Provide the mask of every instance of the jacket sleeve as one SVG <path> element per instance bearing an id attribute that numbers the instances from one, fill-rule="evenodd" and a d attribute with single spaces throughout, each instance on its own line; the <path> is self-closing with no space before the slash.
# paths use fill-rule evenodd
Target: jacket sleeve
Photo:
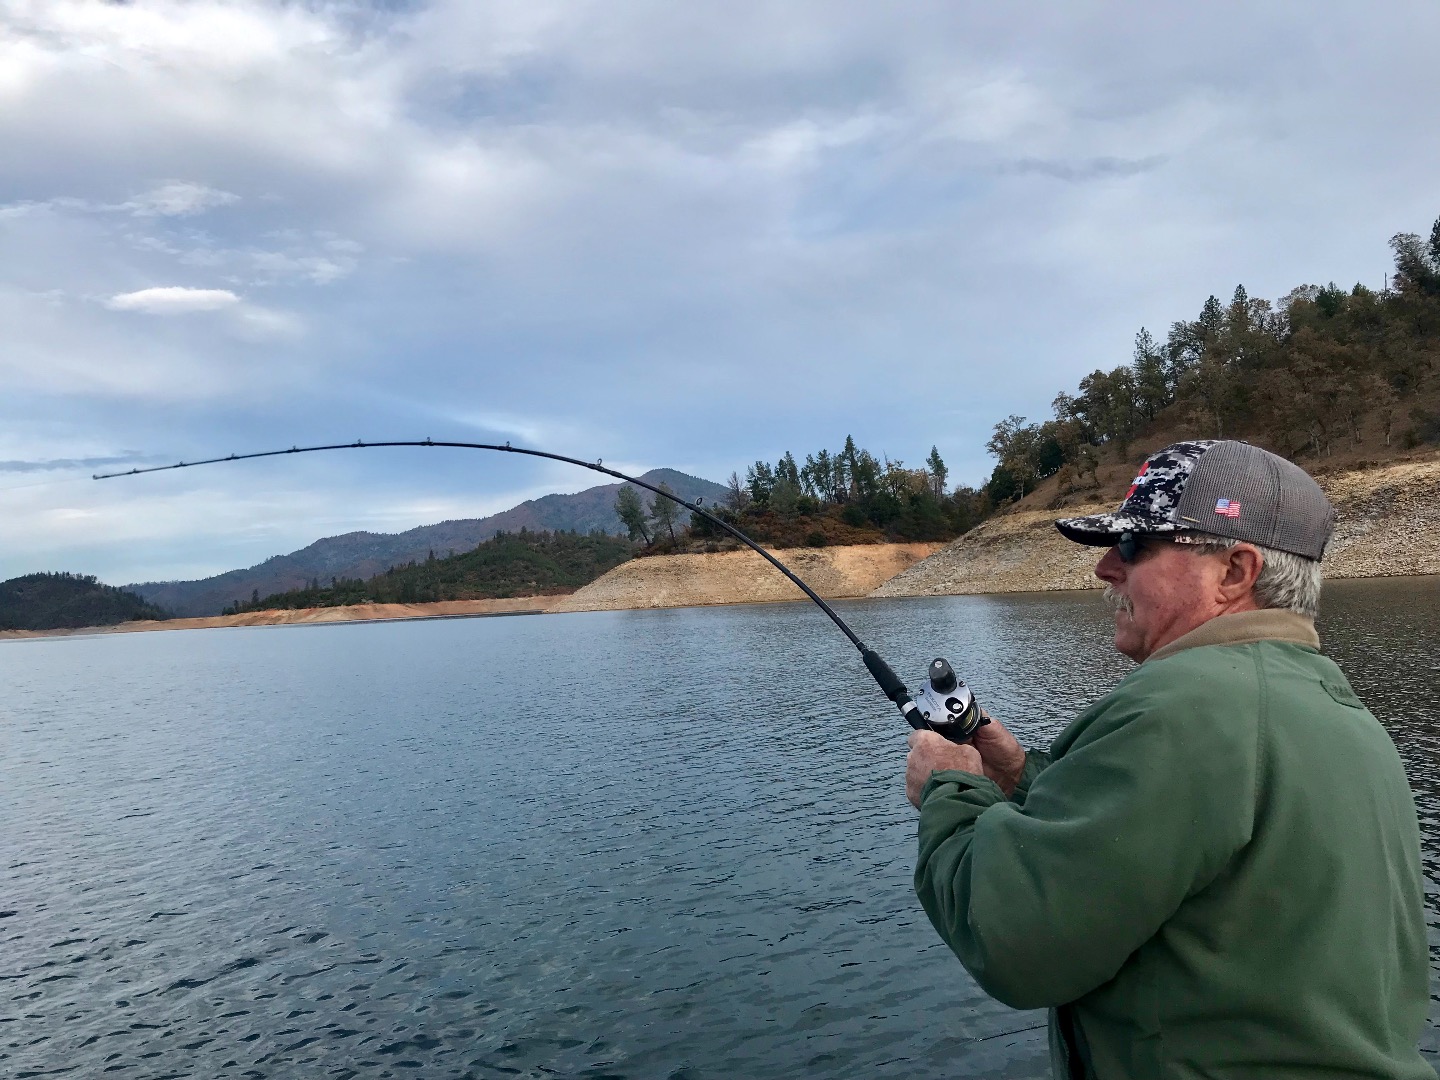
<path id="1" fill-rule="evenodd" d="M 1015 789 L 1011 796 L 1011 800 L 1023 805 L 1031 787 L 1040 774 L 1051 762 L 1050 753 L 1046 751 L 1032 749 L 1027 751 L 1024 765 Z"/>
<path id="2" fill-rule="evenodd" d="M 1009 802 L 990 780 L 961 772 L 936 772 L 922 793 L 916 891 L 934 926 L 983 989 L 1012 1008 L 1039 1008 L 1071 1002 L 1109 980 L 1189 895 L 1206 886 L 1249 839 L 1254 806 L 1258 697 L 1253 681 L 1233 673 L 1218 705 L 1211 679 L 1160 678 L 1138 672 L 1056 741 L 1054 760 L 1034 777 L 1023 802 Z"/>

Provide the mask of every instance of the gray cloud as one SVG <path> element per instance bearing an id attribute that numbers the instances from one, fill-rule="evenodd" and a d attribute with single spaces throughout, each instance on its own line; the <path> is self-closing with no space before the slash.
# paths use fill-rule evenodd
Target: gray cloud
<path id="1" fill-rule="evenodd" d="M 131 453 L 117 456 L 104 456 L 73 458 L 59 458 L 28 460 L 0 460 L 0 473 L 37 473 L 96 468 L 118 465 L 135 465 L 151 463 L 157 459 L 152 456 Z"/>
<path id="2" fill-rule="evenodd" d="M 1023 159 L 1012 163 L 1001 165 L 997 171 L 1004 173 L 1042 175 L 1069 182 L 1080 182 L 1120 177 L 1136 176 L 1156 170 L 1166 162 L 1166 155 L 1152 155 L 1137 159 L 1105 157 L 1068 161 L 1064 160 Z"/>
<path id="3" fill-rule="evenodd" d="M 122 202 L 108 203 L 60 194 L 44 200 L 26 200 L 0 205 L 0 217 L 15 217 L 44 213 L 125 214 L 143 218 L 166 217 L 192 217 L 214 208 L 238 202 L 239 196 L 192 182 L 171 180 Z"/>
<path id="4" fill-rule="evenodd" d="M 235 194 L 188 181 L 170 180 L 120 205 L 119 209 L 127 210 L 137 217 L 191 217 L 217 207 L 233 204 L 240 198 Z"/>
<path id="5" fill-rule="evenodd" d="M 7 204 L 0 207 L 0 456 L 78 460 L 98 446 L 141 446 L 179 457 L 313 437 L 536 431 L 556 450 L 723 475 L 751 460 L 856 439 L 909 461 L 938 444 L 958 480 L 982 478 L 989 423 L 1011 412 L 1037 416 L 1084 372 L 1124 361 L 1138 326 L 1162 327 L 1242 280 L 1254 295 L 1276 295 L 1305 280 L 1381 279 L 1392 232 L 1429 229 L 1440 146 L 1417 136 L 1413 103 L 1440 97 L 1440 75 L 1426 50 L 1440 35 L 1440 10 L 1415 0 L 1371 10 L 1219 3 L 1201 21 L 1146 4 L 977 6 L 823 0 L 743 0 L 721 6 L 555 0 L 439 0 L 417 5 L 285 4 L 256 0 L 110 5 L 58 0 L 0 10 L 0 139 Z M 266 500 L 282 470 L 152 482 L 153 491 L 188 490 L 159 513 L 130 493 L 52 519 L 40 501 L 0 506 L 6 551 L 96 552 L 96 519 L 117 539 L 108 565 L 124 566 L 128 545 L 187 552 L 218 570 L 307 542 L 348 514 L 387 521 L 530 493 L 558 476 L 378 457 L 287 472 L 334 495 Z M 228 294 L 237 301 L 190 318 L 145 317 L 104 303 L 169 286 Z M 248 490 L 245 516 L 228 510 L 235 491 Z M 164 575 L 151 562 L 121 580 Z"/>

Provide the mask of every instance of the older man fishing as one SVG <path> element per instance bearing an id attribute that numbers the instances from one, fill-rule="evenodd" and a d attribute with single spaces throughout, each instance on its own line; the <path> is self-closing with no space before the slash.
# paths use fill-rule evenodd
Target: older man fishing
<path id="1" fill-rule="evenodd" d="M 1109 694 L 1086 710 L 1045 750 L 1025 750 L 998 721 L 977 729 L 972 745 L 956 745 L 927 730 L 912 734 L 906 792 L 920 811 L 916 892 L 936 929 L 987 993 L 1016 1008 L 1049 1007 L 1053 1072 L 1064 1078 L 1376 1077 L 1435 1080 L 1416 1047 L 1428 1005 L 1427 947 L 1419 831 L 1412 793 L 1392 742 L 1321 648 L 1314 624 L 1320 596 L 1320 560 L 1333 528 L 1334 512 L 1316 482 L 1292 463 L 1242 442 L 1196 441 L 1175 444 L 1149 457 L 1117 512 L 1056 522 L 1067 539 L 1108 548 L 1095 569 L 1114 608 L 1114 647 L 1140 665 Z"/>

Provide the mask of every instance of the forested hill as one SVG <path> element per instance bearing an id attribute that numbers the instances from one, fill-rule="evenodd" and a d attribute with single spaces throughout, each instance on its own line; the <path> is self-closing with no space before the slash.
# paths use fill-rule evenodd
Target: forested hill
<path id="1" fill-rule="evenodd" d="M 370 603 L 412 603 L 516 597 L 568 592 L 592 581 L 633 556 L 636 547 L 628 540 L 597 531 L 584 535 L 571 532 L 522 532 L 503 533 L 478 545 L 474 550 L 443 558 L 432 557 L 392 568 L 367 580 L 339 579 L 267 596 L 254 595 L 224 608 L 225 615 L 260 610 L 326 607 Z"/>
<path id="2" fill-rule="evenodd" d="M 42 630 L 113 625 L 134 620 L 168 618 L 167 613 L 147 603 L 134 593 L 99 583 L 95 577 L 60 573 L 35 573 L 0 582 L 0 630 Z"/>
<path id="3" fill-rule="evenodd" d="M 140 583 L 125 587 L 181 616 L 216 615 L 236 601 L 310 587 L 312 580 L 327 584 L 333 577 L 364 581 L 395 566 L 466 551 L 502 532 L 574 531 L 585 535 L 594 529 L 613 534 L 626 532 L 615 513 L 616 498 L 622 484 L 605 484 L 571 494 L 557 494 L 527 501 L 503 513 L 477 519 L 453 520 L 393 534 L 355 532 L 321 539 L 298 551 L 272 557 L 261 564 L 194 581 Z M 727 490 L 720 485 L 673 470 L 657 468 L 639 478 L 655 485 L 663 483 L 688 500 L 703 496 L 709 503 L 721 498 Z"/>
<path id="4" fill-rule="evenodd" d="M 1041 497 L 1060 503 L 1130 479 L 1129 464 L 1176 438 L 1242 438 L 1285 455 L 1313 472 L 1387 460 L 1440 445 L 1440 223 L 1437 219 L 1427 238 L 1405 232 L 1391 238 L 1395 269 L 1384 288 L 1300 285 L 1272 304 L 1237 287 L 1228 304 L 1209 296 L 1195 319 L 1173 322 L 1163 342 L 1142 327 L 1137 336 L 1132 362 L 1082 378 L 1075 393 L 1060 393 L 1053 402 L 1053 418 L 1035 424 L 1015 415 L 996 425 L 989 447 L 999 462 L 983 492 L 993 508 L 1026 496 L 1050 476 L 1055 478 Z"/>

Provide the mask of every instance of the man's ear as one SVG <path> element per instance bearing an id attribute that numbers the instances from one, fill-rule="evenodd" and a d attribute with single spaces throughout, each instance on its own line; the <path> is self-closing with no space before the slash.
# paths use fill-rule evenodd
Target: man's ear
<path id="1" fill-rule="evenodd" d="M 1242 597 L 1251 591 L 1262 570 L 1264 562 L 1263 554 L 1252 544 L 1242 543 L 1219 553 L 1224 562 L 1224 574 L 1218 587 L 1225 601 L 1233 601 Z"/>

